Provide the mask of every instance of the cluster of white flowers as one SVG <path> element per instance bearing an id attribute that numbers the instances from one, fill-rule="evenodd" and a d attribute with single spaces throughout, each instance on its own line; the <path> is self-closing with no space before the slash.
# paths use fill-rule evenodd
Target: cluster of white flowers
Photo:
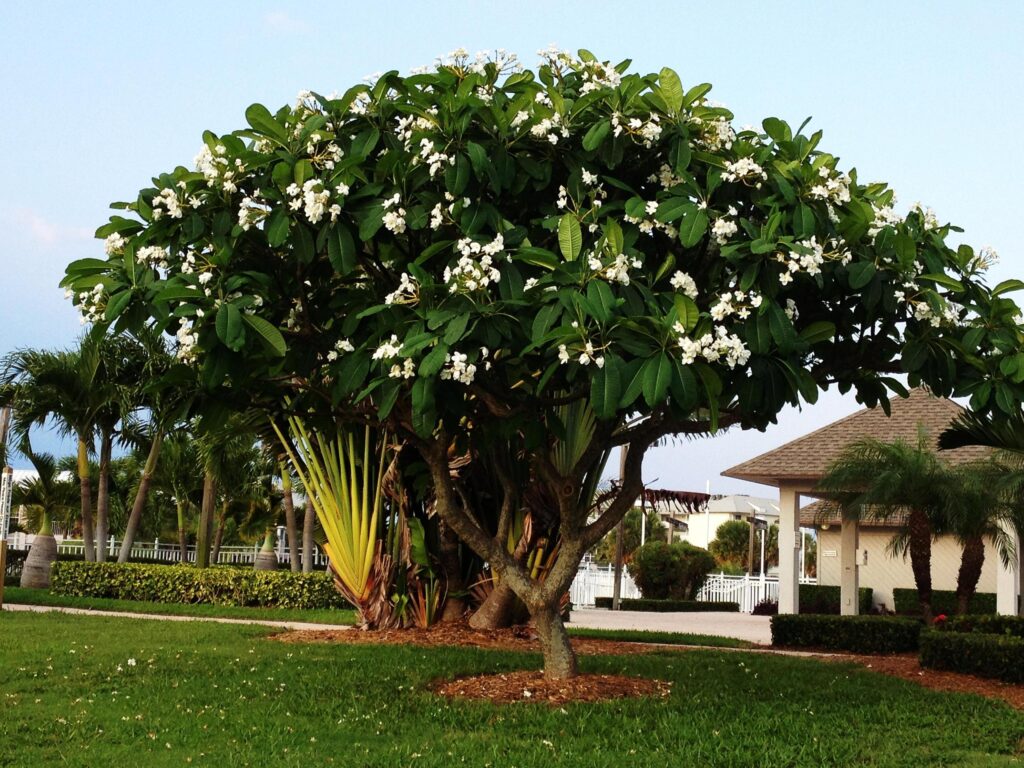
<path id="1" fill-rule="evenodd" d="M 640 269 L 643 265 L 641 260 L 635 257 L 631 258 L 622 253 L 616 254 L 612 260 L 606 264 L 601 258 L 599 252 L 592 252 L 587 258 L 589 268 L 597 275 L 611 282 L 615 282 L 628 286 L 630 282 L 629 268 Z"/>
<path id="2" fill-rule="evenodd" d="M 746 294 L 741 290 L 728 291 L 720 295 L 717 302 L 710 308 L 710 313 L 713 320 L 720 321 L 734 314 L 741 319 L 749 318 L 750 310 L 760 307 L 764 298 L 753 290 Z"/>
<path id="3" fill-rule="evenodd" d="M 478 51 L 472 60 L 466 48 L 460 47 L 436 58 L 434 64 L 435 69 L 453 69 L 462 72 L 485 74 L 487 65 L 492 63 L 499 73 L 520 72 L 523 68 L 517 55 L 502 48 L 491 51 Z M 412 70 L 412 74 L 423 74 L 431 70 L 427 67 L 417 67 Z"/>
<path id="4" fill-rule="evenodd" d="M 554 112 L 550 118 L 545 118 L 531 126 L 530 133 L 534 138 L 545 139 L 552 144 L 557 144 L 560 137 L 567 138 L 570 134 L 568 128 L 561 123 L 561 116 L 558 112 Z M 537 96 L 542 95 L 543 92 L 539 92 Z"/>
<path id="5" fill-rule="evenodd" d="M 970 263 L 969 268 L 980 272 L 987 270 L 999 262 L 999 256 L 996 250 L 990 246 L 983 246 L 976 254 Z"/>
<path id="6" fill-rule="evenodd" d="M 83 324 L 97 322 L 102 320 L 106 307 L 104 284 L 98 283 L 91 290 L 79 292 L 78 296 L 79 302 L 79 310 L 82 316 L 79 321 Z M 65 294 L 68 299 L 73 295 L 69 289 Z"/>
<path id="7" fill-rule="evenodd" d="M 657 230 L 662 231 L 670 239 L 675 239 L 678 234 L 677 228 L 672 224 L 665 222 L 660 222 L 653 218 L 659 206 L 658 201 L 652 200 L 645 203 L 645 216 L 641 218 L 627 214 L 623 217 L 626 222 L 636 224 L 641 233 L 650 235 Z"/>
<path id="8" fill-rule="evenodd" d="M 817 170 L 823 182 L 814 185 L 810 190 L 810 195 L 815 198 L 829 201 L 833 203 L 847 203 L 851 200 L 849 187 L 851 180 L 846 174 L 832 176 L 832 169 L 824 165 Z"/>
<path id="9" fill-rule="evenodd" d="M 388 360 L 400 356 L 402 344 L 396 335 L 392 334 L 389 340 L 382 342 L 374 352 L 372 356 L 372 360 Z"/>
<path id="10" fill-rule="evenodd" d="M 344 151 L 334 142 L 328 142 L 322 149 L 317 146 L 322 140 L 322 136 L 318 133 L 314 132 L 309 138 L 306 148 L 307 153 L 310 157 L 312 164 L 321 168 L 328 170 L 333 170 L 338 162 L 340 162 L 344 156 Z"/>
<path id="11" fill-rule="evenodd" d="M 852 261 L 852 254 L 837 241 L 833 240 L 823 243 L 818 242 L 816 236 L 797 242 L 794 248 L 787 253 L 778 252 L 775 259 L 787 267 L 780 275 L 779 280 L 782 285 L 787 285 L 791 283 L 795 274 L 802 271 L 812 276 L 821 274 L 821 267 L 827 259 L 837 261 L 845 265 Z"/>
<path id="12" fill-rule="evenodd" d="M 452 380 L 467 385 L 471 384 L 474 380 L 477 369 L 475 364 L 467 363 L 468 359 L 467 355 L 456 351 L 448 354 L 446 357 L 445 366 L 440 373 L 440 378 L 444 380 Z"/>
<path id="13" fill-rule="evenodd" d="M 722 216 L 714 220 L 710 232 L 718 245 L 724 245 L 728 242 L 729 238 L 737 233 L 739 229 L 738 225 L 734 218 L 729 218 Z M 734 206 L 729 206 L 728 211 L 728 216 L 735 217 L 739 214 Z"/>
<path id="14" fill-rule="evenodd" d="M 437 230 L 444 224 L 446 211 L 449 216 L 454 215 L 455 209 L 459 202 L 454 196 L 445 191 L 445 199 L 448 205 L 438 202 L 431 211 L 431 215 L 429 227 L 433 230 Z M 468 207 L 472 202 L 470 198 L 466 197 L 461 199 L 463 208 Z"/>
<path id="15" fill-rule="evenodd" d="M 395 364 L 389 369 L 389 378 L 396 378 L 409 379 L 415 377 L 416 369 L 414 361 L 410 358 L 405 358 L 401 364 Z"/>
<path id="16" fill-rule="evenodd" d="M 580 347 L 577 362 L 585 367 L 592 363 L 598 368 L 603 368 L 605 361 L 604 356 L 597 351 L 592 342 L 585 340 Z M 575 353 L 571 353 L 565 343 L 558 346 L 558 357 L 561 364 L 567 364 L 572 358 Z"/>
<path id="17" fill-rule="evenodd" d="M 581 89 L 581 95 L 597 90 L 618 87 L 621 83 L 621 75 L 612 65 L 596 61 L 584 63 L 581 72 L 584 83 Z"/>
<path id="18" fill-rule="evenodd" d="M 889 226 L 895 227 L 900 224 L 903 220 L 895 211 L 891 205 L 879 206 L 872 205 L 873 220 L 867 234 L 871 237 L 875 237 L 884 227 Z"/>
<path id="19" fill-rule="evenodd" d="M 697 144 L 711 151 L 717 151 L 723 149 L 731 149 L 732 145 L 736 138 L 736 134 L 731 124 L 727 119 L 720 117 L 713 120 L 702 120 L 698 118 L 693 118 L 698 126 L 699 133 L 695 140 Z"/>
<path id="20" fill-rule="evenodd" d="M 614 137 L 620 136 L 625 132 L 636 140 L 640 141 L 646 148 L 651 148 L 660 137 L 662 132 L 659 115 L 655 113 L 650 113 L 646 120 L 636 117 L 627 118 L 617 112 L 613 112 L 610 120 Z"/>
<path id="21" fill-rule="evenodd" d="M 432 179 L 440 170 L 446 164 L 450 165 L 454 164 L 455 160 L 454 156 L 450 156 L 442 152 L 436 151 L 434 143 L 430 138 L 423 138 L 420 142 L 420 147 L 419 158 L 428 164 L 429 168 L 429 173 Z"/>
<path id="22" fill-rule="evenodd" d="M 245 167 L 240 158 L 235 159 L 233 163 L 226 157 L 227 149 L 223 144 L 217 144 L 212 152 L 208 146 L 204 144 L 195 158 L 194 162 L 197 170 L 203 174 L 208 186 L 213 187 L 219 186 L 222 190 L 230 193 L 237 190 L 237 174 L 245 172 Z"/>
<path id="23" fill-rule="evenodd" d="M 671 167 L 667 164 L 663 163 L 660 167 L 658 173 L 649 175 L 647 181 L 651 183 L 658 183 L 663 189 L 667 189 L 676 185 L 683 183 L 683 179 L 675 175 Z"/>
<path id="24" fill-rule="evenodd" d="M 793 298 L 787 298 L 786 302 L 785 313 L 792 322 L 799 318 L 799 311 Z"/>
<path id="25" fill-rule="evenodd" d="M 290 196 L 289 206 L 290 210 L 296 211 L 302 208 L 307 220 L 312 224 L 316 224 L 321 221 L 325 213 L 329 213 L 332 222 L 336 221 L 341 212 L 341 207 L 339 203 L 329 204 L 331 196 L 330 192 L 321 179 L 312 178 L 305 181 L 301 188 L 295 183 L 290 184 L 285 191 Z M 349 190 L 348 186 L 340 183 L 336 188 L 337 194 L 342 197 L 348 194 Z"/>
<path id="26" fill-rule="evenodd" d="M 750 357 L 750 352 L 742 340 L 736 334 L 730 334 L 726 326 L 716 326 L 713 333 L 706 333 L 698 339 L 690 339 L 681 323 L 676 323 L 673 329 L 678 336 L 678 344 L 681 350 L 681 362 L 686 365 L 692 364 L 699 356 L 711 364 L 723 359 L 730 368 L 746 365 Z"/>
<path id="27" fill-rule="evenodd" d="M 760 181 L 767 180 L 767 175 L 763 168 L 750 157 L 742 157 L 735 161 L 727 161 L 725 164 L 725 171 L 722 175 L 723 180 L 731 182 L 752 180 L 756 180 L 756 186 L 760 189 Z"/>
<path id="28" fill-rule="evenodd" d="M 436 127 L 436 123 L 429 118 L 418 115 L 397 116 L 395 134 L 404 141 L 404 149 L 408 152 L 412 150 L 412 142 L 414 133 L 431 131 Z M 428 114 L 437 115 L 437 107 L 432 107 L 428 110 Z"/>
<path id="29" fill-rule="evenodd" d="M 139 248 L 136 253 L 136 261 L 140 264 L 166 270 L 169 266 L 168 253 L 163 247 L 149 245 Z M 192 272 L 185 272 L 183 268 L 182 272 L 187 274 Z M 192 258 L 194 263 L 194 255 Z"/>
<path id="30" fill-rule="evenodd" d="M 198 332 L 194 330 L 192 321 L 186 318 L 181 318 L 179 322 L 179 327 L 176 333 L 177 347 L 176 354 L 177 358 L 183 361 L 188 362 L 194 361 L 197 355 L 197 351 L 196 347 L 199 340 Z"/>
<path id="31" fill-rule="evenodd" d="M 255 197 L 259 191 L 257 190 L 253 197 L 245 196 L 241 202 L 238 213 L 238 224 L 244 231 L 248 231 L 253 225 L 257 224 L 269 215 L 270 211 L 270 207 L 265 203 L 258 201 Z"/>
<path id="32" fill-rule="evenodd" d="M 326 358 L 328 362 L 333 362 L 338 359 L 340 355 L 346 353 L 354 351 L 355 348 L 349 339 L 341 339 L 335 343 L 334 348 L 326 353 Z"/>
<path id="33" fill-rule="evenodd" d="M 443 276 L 445 284 L 449 286 L 450 293 L 469 292 L 487 288 L 490 284 L 499 282 L 502 274 L 494 265 L 495 257 L 504 250 L 504 238 L 500 232 L 491 243 L 482 244 L 469 238 L 462 238 L 455 244 L 460 256 L 454 267 L 446 267 Z"/>
<path id="34" fill-rule="evenodd" d="M 406 210 L 400 206 L 400 197 L 399 193 L 395 193 L 392 197 L 384 200 L 384 213 L 382 219 L 385 228 L 396 234 L 404 233 L 406 229 L 406 219 L 405 221 Z"/>
<path id="35" fill-rule="evenodd" d="M 696 283 L 690 275 L 681 271 L 676 271 L 670 280 L 670 284 L 672 288 L 678 291 L 682 291 L 685 295 L 692 299 L 698 298 L 698 289 Z"/>
<path id="36" fill-rule="evenodd" d="M 407 273 L 403 272 L 400 278 L 400 282 L 398 288 L 385 296 L 385 304 L 389 305 L 396 304 L 413 304 L 417 302 L 419 298 L 419 285 L 417 281 Z"/>
<path id="37" fill-rule="evenodd" d="M 920 202 L 916 202 L 911 205 L 910 211 L 919 215 L 923 227 L 926 231 L 936 229 L 940 226 L 935 212 L 932 208 L 922 206 Z"/>
<path id="38" fill-rule="evenodd" d="M 109 256 L 116 255 L 122 253 L 127 241 L 120 233 L 113 233 L 105 238 L 104 243 L 104 247 L 105 253 Z"/>
<path id="39" fill-rule="evenodd" d="M 152 203 L 153 209 L 152 214 L 154 220 L 160 220 L 165 214 L 171 218 L 176 219 L 181 219 L 183 215 L 183 206 L 177 190 L 170 188 L 164 188 L 154 197 Z M 186 190 L 186 185 L 184 181 L 180 181 L 177 186 L 182 190 Z"/>

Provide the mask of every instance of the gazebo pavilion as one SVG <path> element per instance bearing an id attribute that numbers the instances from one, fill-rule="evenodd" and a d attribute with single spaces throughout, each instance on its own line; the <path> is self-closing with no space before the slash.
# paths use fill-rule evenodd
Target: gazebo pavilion
<path id="1" fill-rule="evenodd" d="M 864 409 L 723 472 L 723 476 L 773 486 L 779 489 L 779 613 L 798 613 L 800 499 L 801 495 L 815 496 L 815 488 L 829 466 L 849 444 L 861 439 L 900 440 L 914 444 L 922 430 L 930 446 L 936 449 L 939 436 L 956 418 L 963 409 L 952 401 L 934 396 L 925 389 L 914 389 L 907 398 L 892 397 L 889 417 L 881 408 Z M 841 520 L 840 563 L 841 612 L 847 616 L 858 612 L 859 526 L 857 520 Z M 1002 615 L 1019 613 L 1020 580 L 1018 563 L 1005 568 L 1000 561 L 996 577 L 997 609 Z M 961 463 L 985 457 L 990 449 L 979 447 L 967 447 L 940 453 L 950 463 Z M 1020 555 L 1019 542 L 1014 534 L 1014 543 Z"/>

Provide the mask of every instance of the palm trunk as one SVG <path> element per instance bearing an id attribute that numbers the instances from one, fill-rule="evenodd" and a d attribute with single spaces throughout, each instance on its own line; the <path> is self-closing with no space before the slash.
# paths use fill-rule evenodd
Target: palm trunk
<path id="1" fill-rule="evenodd" d="M 298 572 L 300 569 L 297 524 L 296 516 L 292 494 L 292 484 L 290 475 L 285 464 L 282 461 L 279 465 L 282 481 L 283 500 L 289 556 L 289 567 L 292 572 Z"/>
<path id="2" fill-rule="evenodd" d="M 180 562 L 186 564 L 188 555 L 187 544 L 187 536 L 185 518 L 185 511 L 186 503 L 184 500 L 178 499 L 176 503 L 178 535 Z"/>
<path id="3" fill-rule="evenodd" d="M 128 561 L 138 528 L 141 521 L 141 517 L 156 468 L 164 434 L 158 431 L 154 435 L 141 476 L 131 511 L 127 522 L 121 547 L 118 557 L 118 563 L 124 563 Z"/>
<path id="4" fill-rule="evenodd" d="M 50 585 L 52 564 L 57 560 L 57 548 L 56 541 L 51 532 L 51 526 L 48 514 L 43 510 L 40 527 L 34 539 L 22 568 L 20 583 L 21 588 L 49 589 Z M 4 575 L 0 573 L 0 580 Z"/>
<path id="5" fill-rule="evenodd" d="M 92 512 L 91 479 L 89 474 L 88 451 L 88 443 L 85 435 L 80 434 L 78 438 L 77 459 L 77 468 L 80 485 L 82 533 L 85 560 L 89 562 L 95 561 L 93 516 Z"/>
<path id="6" fill-rule="evenodd" d="M 311 573 L 313 569 L 314 540 L 313 536 L 315 523 L 315 512 L 312 501 L 308 494 L 308 489 L 304 509 L 302 555 L 302 573 Z"/>
<path id="7" fill-rule="evenodd" d="M 108 554 L 109 518 L 109 480 L 113 438 L 110 430 L 104 430 L 101 437 L 96 513 L 96 562 L 105 562 Z"/>
<path id="8" fill-rule="evenodd" d="M 213 551 L 209 561 L 215 565 L 219 562 L 219 557 L 225 529 L 227 509 L 229 504 L 229 499 L 224 499 L 221 504 L 220 511 L 218 515 L 216 532 L 214 536 L 213 547 Z"/>
<path id="9" fill-rule="evenodd" d="M 923 616 L 926 622 L 931 623 L 933 616 L 932 607 L 931 552 L 932 529 L 926 513 L 922 510 L 911 509 L 908 520 L 910 560 Z"/>
<path id="10" fill-rule="evenodd" d="M 575 677 L 578 673 L 577 659 L 569 641 L 569 638 L 558 610 L 546 607 L 533 613 L 533 618 L 540 640 L 544 657 L 544 674 L 546 679 L 564 679 Z"/>
<path id="11" fill-rule="evenodd" d="M 211 470 L 206 470 L 204 477 L 204 483 L 197 537 L 196 563 L 198 567 L 205 568 L 209 566 L 211 520 L 216 499 L 217 482 Z"/>
<path id="12" fill-rule="evenodd" d="M 982 537 L 978 536 L 967 539 L 964 543 L 961 562 L 957 580 L 957 613 L 961 615 L 968 613 L 970 600 L 974 596 L 982 570 L 985 558 L 984 543 Z"/>
<path id="13" fill-rule="evenodd" d="M 264 540 L 260 550 L 255 558 L 254 565 L 254 570 L 276 570 L 278 566 L 277 556 L 275 552 L 273 540 L 273 528 L 268 527 L 266 530 Z"/>
<path id="14" fill-rule="evenodd" d="M 465 584 L 462 574 L 462 566 L 459 556 L 459 541 L 456 535 L 446 523 L 440 520 L 439 527 L 440 550 L 439 555 L 440 564 L 446 579 L 446 592 L 448 597 L 445 601 L 440 621 L 453 621 L 462 618 L 466 611 L 467 607 L 465 599 L 459 595 L 465 594 Z"/>

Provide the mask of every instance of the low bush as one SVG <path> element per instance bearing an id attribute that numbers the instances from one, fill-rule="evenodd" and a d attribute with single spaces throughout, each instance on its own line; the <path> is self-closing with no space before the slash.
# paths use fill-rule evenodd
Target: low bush
<path id="1" fill-rule="evenodd" d="M 942 620 L 937 620 L 933 626 L 936 630 L 950 632 L 986 634 L 995 635 L 1006 635 L 1020 638 L 1024 638 L 1024 617 L 1018 616 L 988 615 L 965 615 L 948 617 Z"/>
<path id="2" fill-rule="evenodd" d="M 891 654 L 917 650 L 922 624 L 918 621 L 904 618 L 867 616 L 782 615 L 777 615 L 771 619 L 772 641 L 773 646 L 820 648 L 870 654 Z"/>
<path id="3" fill-rule="evenodd" d="M 222 567 L 202 569 L 187 565 L 162 566 L 133 564 L 69 562 L 57 561 L 52 570 L 51 591 L 62 595 L 148 601 L 164 603 L 204 603 L 208 604 L 303 609 L 347 608 L 347 603 L 336 589 L 330 576 L 324 572 L 304 574 L 287 571 L 260 571 Z"/>
<path id="4" fill-rule="evenodd" d="M 667 543 L 662 541 L 651 541 L 634 551 L 629 567 L 629 572 L 645 599 L 665 599 L 692 600 L 705 582 L 708 574 L 715 566 L 714 558 L 707 551 L 686 542 Z"/>
<path id="5" fill-rule="evenodd" d="M 1024 683 L 1024 639 L 1014 636 L 973 632 L 927 631 L 921 635 L 920 663 L 923 667 L 965 673 L 1015 683 Z"/>
<path id="6" fill-rule="evenodd" d="M 626 610 L 656 612 L 739 612 L 739 604 L 734 602 L 711 602 L 690 600 L 654 599 L 642 598 L 638 599 L 620 599 L 620 610 Z M 595 608 L 612 609 L 612 597 L 596 597 L 595 602 Z"/>
<path id="7" fill-rule="evenodd" d="M 813 585 L 800 584 L 799 589 L 799 614 L 810 614 L 839 615 L 841 611 L 841 591 L 839 586 Z M 858 590 L 858 613 L 864 615 L 868 614 L 872 611 L 873 589 L 869 587 L 863 587 Z"/>
<path id="8" fill-rule="evenodd" d="M 897 614 L 915 615 L 920 614 L 920 606 L 917 590 L 912 588 L 895 588 L 893 592 L 894 596 L 894 607 Z M 955 614 L 957 610 L 957 599 L 955 591 L 933 590 L 932 597 L 933 614 Z M 968 613 L 976 615 L 996 613 L 996 595 L 992 593 L 975 593 L 969 603 Z"/>
<path id="9" fill-rule="evenodd" d="M 753 607 L 751 614 L 758 616 L 773 616 L 778 614 L 778 602 L 774 600 L 763 600 Z"/>

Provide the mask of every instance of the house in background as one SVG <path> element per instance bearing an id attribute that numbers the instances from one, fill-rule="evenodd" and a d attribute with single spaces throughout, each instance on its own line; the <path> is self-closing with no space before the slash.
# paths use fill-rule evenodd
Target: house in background
<path id="1" fill-rule="evenodd" d="M 805 512 L 800 509 L 801 496 L 815 496 L 815 485 L 848 445 L 860 439 L 916 443 L 922 430 L 934 450 L 939 436 L 963 410 L 950 400 L 935 397 L 923 389 L 914 389 L 907 398 L 891 397 L 891 414 L 887 416 L 881 408 L 865 409 L 723 472 L 726 477 L 779 487 L 779 613 L 797 613 L 801 526 L 818 528 L 818 583 L 841 587 L 841 609 L 844 614 L 857 613 L 857 586 L 871 587 L 875 592 L 875 602 L 891 608 L 893 588 L 914 586 L 909 562 L 886 552 L 894 528 L 852 520 L 840 520 L 834 515 L 816 519 L 824 510 L 811 504 Z M 986 540 L 985 565 L 977 591 L 997 593 L 997 611 L 1006 614 L 1019 613 L 1020 562 L 1003 566 L 993 545 Z M 933 544 L 932 578 L 935 590 L 954 588 L 962 549 L 952 537 L 941 536 Z M 968 447 L 940 453 L 944 460 L 956 464 L 986 457 L 988 448 Z M 1015 542 L 1018 554 L 1022 548 Z"/>

